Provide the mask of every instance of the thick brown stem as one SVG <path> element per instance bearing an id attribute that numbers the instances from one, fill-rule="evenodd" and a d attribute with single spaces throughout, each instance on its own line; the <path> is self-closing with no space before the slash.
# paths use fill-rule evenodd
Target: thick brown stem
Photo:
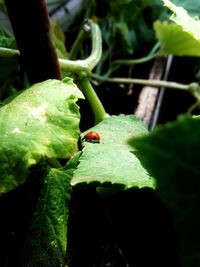
<path id="1" fill-rule="evenodd" d="M 59 65 L 56 53 L 51 39 L 50 24 L 47 10 L 46 5 L 44 0 L 5 0 L 6 6 L 15 36 L 20 53 L 21 57 L 21 61 L 22 67 L 26 73 L 28 79 L 31 84 L 39 82 L 50 78 L 61 79 L 61 74 Z"/>

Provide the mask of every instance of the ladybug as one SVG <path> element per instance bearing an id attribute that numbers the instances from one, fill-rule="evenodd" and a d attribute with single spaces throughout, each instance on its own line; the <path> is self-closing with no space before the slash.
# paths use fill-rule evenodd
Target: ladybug
<path id="1" fill-rule="evenodd" d="M 92 131 L 87 133 L 84 135 L 84 136 L 83 140 L 88 142 L 95 143 L 99 143 L 100 141 L 100 137 L 99 133 Z"/>

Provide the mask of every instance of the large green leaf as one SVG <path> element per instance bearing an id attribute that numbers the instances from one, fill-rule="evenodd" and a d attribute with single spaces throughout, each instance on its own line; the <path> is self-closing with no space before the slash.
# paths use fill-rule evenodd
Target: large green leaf
<path id="1" fill-rule="evenodd" d="M 200 132 L 200 120 L 188 117 L 182 117 L 177 121 L 158 128 L 150 135 L 142 138 L 134 139 L 132 141 L 133 146 L 138 149 L 138 156 L 151 174 L 156 178 L 157 184 L 156 190 L 162 200 L 171 212 L 180 244 L 180 260 L 183 267 L 200 266 L 200 233 L 199 229 L 200 221 L 200 171 L 199 158 L 200 144 L 199 140 Z"/>
<path id="2" fill-rule="evenodd" d="M 78 157 L 76 157 L 70 160 L 66 168 L 62 170 L 52 169 L 44 179 L 42 189 L 37 204 L 36 210 L 33 216 L 29 232 L 25 246 L 25 249 L 23 266 L 38 266 L 53 267 L 64 266 L 64 259 L 66 255 L 67 245 L 67 228 L 71 190 L 70 182 L 74 169 L 76 166 Z"/>
<path id="3" fill-rule="evenodd" d="M 154 187 L 154 183 L 140 163 L 138 159 L 132 152 L 133 149 L 128 145 L 128 139 L 132 136 L 139 136 L 147 134 L 146 126 L 136 117 L 132 115 L 122 115 L 118 116 L 111 116 L 100 123 L 91 130 L 97 131 L 101 137 L 100 143 L 96 143 L 84 142 L 84 147 L 79 162 L 78 166 L 75 172 L 71 183 L 74 185 L 81 183 L 90 183 L 95 182 L 101 184 L 105 183 L 110 184 L 116 184 L 126 188 L 133 187 Z"/>
<path id="4" fill-rule="evenodd" d="M 164 3 L 166 7 L 168 7 L 173 13 L 170 18 L 173 21 L 178 25 L 182 26 L 183 30 L 191 34 L 195 39 L 200 40 L 200 31 L 199 33 L 200 25 L 200 21 L 197 17 L 193 18 L 189 16 L 186 10 L 182 7 L 177 6 L 170 1 L 168 0 L 163 0 Z"/>
<path id="5" fill-rule="evenodd" d="M 28 168 L 32 165 L 37 163 L 42 157 L 53 158 L 68 158 L 77 152 L 77 141 L 79 134 L 79 122 L 80 118 L 79 109 L 75 102 L 78 98 L 83 97 L 81 93 L 70 78 L 64 82 L 56 80 L 50 80 L 34 85 L 29 89 L 7 100 L 0 109 L 0 192 L 5 192 L 14 188 L 23 182 L 27 177 Z"/>
<path id="6" fill-rule="evenodd" d="M 154 30 L 155 28 L 157 38 L 161 43 L 163 47 L 163 52 L 166 54 L 171 54 L 179 56 L 200 56 L 200 19 L 190 17 L 186 10 L 184 8 L 177 6 L 168 0 L 163 0 L 165 6 L 169 8 L 173 13 L 169 18 L 176 24 L 171 24 L 166 22 L 156 21 L 154 24 Z"/>
<path id="7" fill-rule="evenodd" d="M 161 53 L 168 54 L 166 55 L 172 54 L 178 56 L 200 56 L 200 40 L 196 40 L 189 32 L 183 31 L 183 30 L 182 26 L 166 22 L 156 21 L 154 24 L 154 28 L 156 32 L 156 36 L 159 41 L 160 41 L 162 45 L 162 49 Z"/>

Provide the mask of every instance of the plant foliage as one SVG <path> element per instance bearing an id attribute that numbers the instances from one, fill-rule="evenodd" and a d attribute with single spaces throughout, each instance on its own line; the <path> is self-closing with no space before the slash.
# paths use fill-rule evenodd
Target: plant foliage
<path id="1" fill-rule="evenodd" d="M 80 116 L 78 107 L 75 103 L 77 99 L 83 97 L 82 93 L 80 92 L 70 79 L 66 79 L 65 82 L 55 80 L 51 80 L 37 84 L 28 89 L 13 96 L 5 101 L 2 105 L 0 111 L 1 132 L 0 133 L 0 148 L 1 152 L 0 161 L 0 170 L 1 174 L 0 183 L 0 192 L 3 193 L 15 188 L 26 180 L 28 173 L 29 167 L 39 162 L 42 157 L 51 158 L 68 158 L 78 151 L 77 140 L 79 133 L 79 122 Z"/>
<path id="2" fill-rule="evenodd" d="M 163 22 L 157 20 L 154 24 L 154 28 L 156 32 L 156 36 L 162 45 L 162 52 L 166 54 L 171 54 L 179 56 L 200 56 L 200 33 L 199 35 L 200 29 L 200 21 L 198 18 L 194 18 L 190 17 L 185 9 L 181 7 L 177 7 L 176 5 L 171 2 L 167 0 L 163 0 L 165 5 L 174 13 L 169 18 L 176 24 L 169 23 L 165 21 Z"/>
<path id="3" fill-rule="evenodd" d="M 43 179 L 43 185 L 37 202 L 36 211 L 34 212 L 27 239 L 25 245 L 24 258 L 24 262 L 23 266 L 43 266 L 50 267 L 64 266 L 64 260 L 66 256 L 67 244 L 67 226 L 68 222 L 71 191 L 70 181 L 74 170 L 77 164 L 75 159 L 72 159 L 65 168 L 59 170 L 55 169 L 51 169 L 47 175 Z"/>
<path id="4" fill-rule="evenodd" d="M 199 193 L 200 183 L 199 157 L 198 157 L 200 146 L 199 140 L 200 128 L 199 118 L 181 117 L 176 122 L 167 124 L 159 127 L 148 136 L 132 140 L 132 145 L 138 149 L 137 153 L 142 163 L 155 178 L 157 182 L 156 192 L 171 212 L 179 239 L 180 245 L 180 261 L 183 267 L 196 266 L 200 265 L 200 251 L 199 242 L 200 238 L 199 231 L 200 216 L 199 218 L 200 201 L 200 197 Z"/>
<path id="5" fill-rule="evenodd" d="M 52 23 L 51 36 L 57 52 L 63 75 L 72 76 L 61 81 L 55 80 L 47 80 L 29 87 L 20 62 L 20 55 L 14 38 L 4 23 L 0 33 L 0 96 L 2 101 L 0 107 L 0 211 L 5 211 L 4 203 L 8 203 L 12 197 L 13 204 L 22 191 L 33 184 L 33 191 L 30 198 L 32 207 L 28 226 L 18 260 L 20 266 L 28 267 L 41 266 L 49 267 L 66 266 L 69 261 L 69 266 L 158 266 L 195 267 L 200 265 L 199 225 L 200 193 L 199 171 L 200 130 L 199 117 L 181 116 L 177 121 L 158 127 L 149 134 L 145 124 L 133 115 L 107 115 L 93 89 L 89 79 L 91 75 L 96 82 L 104 71 L 107 77 L 121 66 L 119 62 L 125 62 L 121 73 L 131 75 L 134 62 L 128 59 L 133 56 L 143 56 L 154 46 L 146 60 L 154 58 L 158 55 L 200 56 L 200 22 L 198 18 L 199 1 L 179 0 L 172 1 L 166 0 L 119 0 L 115 1 L 105 0 L 101 2 L 95 1 L 85 1 L 84 17 L 96 21 L 101 29 L 99 36 L 93 36 L 92 45 L 84 44 L 88 41 L 86 28 L 92 25 L 86 23 L 68 53 L 65 44 L 65 37 L 73 37 L 77 25 L 64 34 L 56 21 Z M 81 119 L 78 100 L 85 98 L 75 83 L 80 86 L 90 102 L 95 115 L 101 112 L 101 122 L 87 130 L 81 133 L 79 125 Z M 8 234 L 5 239 L 2 233 L 3 246 L 11 236 L 16 234 L 11 227 L 18 220 L 8 216 L 2 224 Z M 100 142 L 91 142 L 83 137 L 90 131 L 96 131 L 100 136 Z M 101 53 L 101 40 L 97 41 L 102 32 L 104 53 L 96 69 L 96 59 Z M 0 20 L 5 17 L 5 3 L 0 0 Z M 66 4 L 63 0 L 57 1 L 46 1 L 51 7 Z M 4 266 L 13 262 L 5 257 Z M 69 49 L 72 40 L 67 43 Z M 13 258 L 9 250 L 8 257 Z M 93 52 L 88 56 L 90 48 Z"/>
<path id="6" fill-rule="evenodd" d="M 91 128 L 99 133 L 101 137 L 100 143 L 92 143 L 83 141 L 84 145 L 79 161 L 79 164 L 75 172 L 71 182 L 73 186 L 80 183 L 90 183 L 95 182 L 99 184 L 115 184 L 126 188 L 135 187 L 141 188 L 144 187 L 154 187 L 154 181 L 143 168 L 137 158 L 132 152 L 127 142 L 130 136 L 138 136 L 147 134 L 146 126 L 136 117 L 131 115 L 127 116 L 122 115 L 118 116 L 112 116 L 106 119 L 93 128 Z"/>

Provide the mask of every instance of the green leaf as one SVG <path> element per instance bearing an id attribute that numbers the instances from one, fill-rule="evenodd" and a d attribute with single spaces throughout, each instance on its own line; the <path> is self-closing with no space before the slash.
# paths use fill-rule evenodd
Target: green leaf
<path id="1" fill-rule="evenodd" d="M 64 266 L 64 260 L 67 248 L 67 227 L 69 212 L 69 207 L 71 195 L 71 190 L 70 181 L 77 163 L 77 157 L 70 160 L 66 168 L 62 170 L 51 169 L 48 175 L 43 180 L 42 189 L 37 204 L 36 210 L 33 216 L 25 247 L 24 259 L 23 266 L 40 266 L 51 267 Z"/>
<path id="2" fill-rule="evenodd" d="M 187 10 L 187 11 L 190 15 L 191 16 L 199 16 L 200 14 L 200 1 L 198 0 L 193 0 L 191 5 L 191 0 L 174 0 L 173 2 L 176 6 L 180 6 Z"/>
<path id="3" fill-rule="evenodd" d="M 199 40 L 200 38 L 200 31 L 199 33 L 200 27 L 200 21 L 197 17 L 193 18 L 189 16 L 187 12 L 183 7 L 179 7 L 172 3 L 171 1 L 167 0 L 163 0 L 164 3 L 166 7 L 168 7 L 173 13 L 170 18 L 173 21 L 178 25 L 182 26 L 183 30 L 191 34 L 195 39 Z"/>
<path id="4" fill-rule="evenodd" d="M 154 187 L 154 183 L 140 163 L 136 156 L 132 152 L 133 149 L 127 144 L 130 137 L 135 136 L 145 135 L 147 132 L 146 126 L 136 117 L 131 115 L 121 115 L 119 116 L 112 116 L 106 119 L 91 129 L 99 133 L 101 137 L 100 143 L 96 143 L 84 142 L 84 146 L 82 154 L 80 158 L 78 166 L 74 174 L 71 184 L 74 185 L 81 183 L 90 183 L 95 182 L 101 184 L 106 183 L 119 185 L 126 188 L 133 187 Z"/>
<path id="5" fill-rule="evenodd" d="M 170 211 L 173 217 L 176 231 L 179 238 L 180 248 L 180 260 L 183 267 L 200 266 L 200 231 L 199 233 L 200 217 L 199 213 L 200 207 L 200 196 L 199 192 L 200 184 L 200 175 L 199 158 L 200 144 L 199 140 L 200 132 L 200 120 L 184 116 L 186 117 L 180 117 L 177 122 L 167 124 L 154 130 L 150 135 L 142 138 L 137 138 L 132 140 L 132 145 L 138 149 L 138 155 L 141 161 L 151 174 L 156 178 L 157 184 L 156 190 L 158 194 Z"/>
<path id="6" fill-rule="evenodd" d="M 120 56 L 122 58 L 126 55 L 143 51 L 146 51 L 147 44 L 151 46 L 155 44 L 156 40 L 154 31 L 152 27 L 152 23 L 157 19 L 164 16 L 167 12 L 163 7 L 161 0 L 137 0 L 133 1 L 129 0 L 125 1 L 120 0 L 116 1 L 106 0 L 107 5 L 99 3 L 100 10 L 103 9 L 103 5 L 105 5 L 105 9 L 108 11 L 104 17 L 100 19 L 99 23 L 101 27 L 103 40 L 107 47 L 109 47 L 108 52 L 109 50 L 109 61 L 114 59 L 116 54 L 119 60 Z M 97 18 L 98 16 L 98 2 L 97 4 Z"/>
<path id="7" fill-rule="evenodd" d="M 168 0 L 163 0 L 164 4 L 174 13 L 169 17 L 176 24 L 171 24 L 164 22 L 157 21 L 154 23 L 154 27 L 156 34 L 158 40 L 162 43 L 163 49 L 163 53 L 167 54 L 171 54 L 179 56 L 200 56 L 200 21 L 198 18 L 194 18 L 190 17 L 185 9 L 177 6 Z"/>
<path id="8" fill-rule="evenodd" d="M 50 80 L 36 84 L 27 90 L 16 95 L 4 102 L 0 110 L 0 171 L 1 175 L 0 180 L 0 192 L 6 192 L 16 187 L 25 181 L 27 177 L 29 167 L 38 162 L 42 157 L 53 158 L 69 158 L 78 150 L 77 141 L 79 134 L 79 122 L 80 118 L 79 109 L 75 102 L 80 98 L 84 97 L 70 78 L 64 82 L 56 80 Z"/>
<path id="9" fill-rule="evenodd" d="M 154 27 L 156 34 L 157 39 L 161 42 L 162 46 L 162 50 L 161 53 L 168 54 L 172 54 L 178 56 L 200 56 L 200 40 L 196 40 L 189 32 L 183 31 L 183 30 L 182 26 L 165 22 L 157 21 L 154 23 Z"/>

